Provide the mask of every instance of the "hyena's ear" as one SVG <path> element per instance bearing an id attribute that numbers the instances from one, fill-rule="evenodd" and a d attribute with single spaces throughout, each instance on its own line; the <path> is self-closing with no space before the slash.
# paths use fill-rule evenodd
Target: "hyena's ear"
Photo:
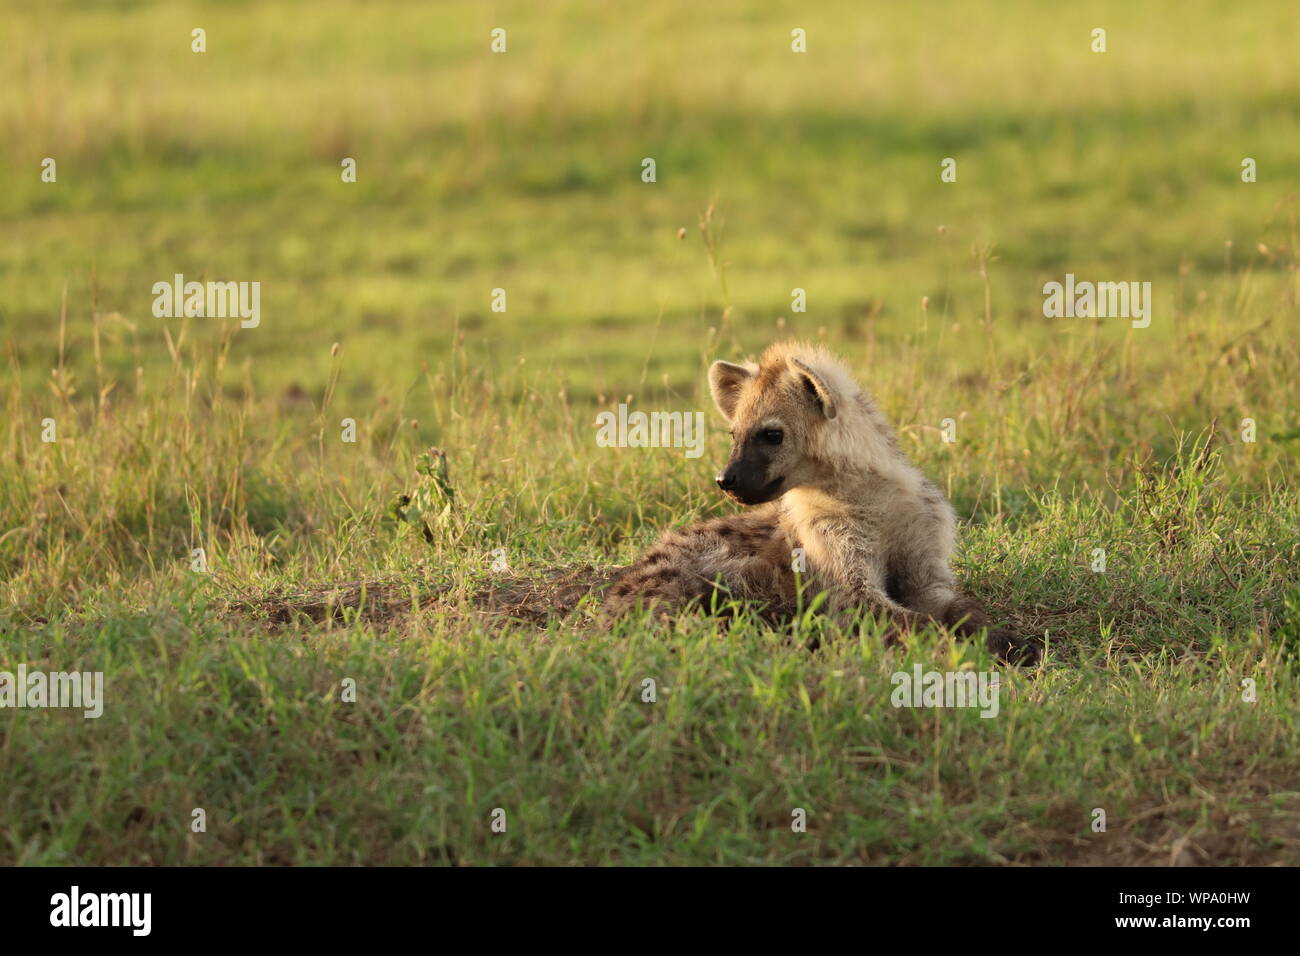
<path id="1" fill-rule="evenodd" d="M 728 421 L 732 420 L 742 387 L 750 379 L 757 373 L 758 369 L 753 365 L 739 365 L 722 361 L 715 361 L 710 368 L 708 378 L 712 396 L 719 410 Z"/>
<path id="2" fill-rule="evenodd" d="M 835 418 L 837 413 L 835 395 L 822 377 L 808 365 L 796 358 L 791 358 L 791 362 L 804 390 L 814 402 L 818 404 L 826 419 L 831 420 Z"/>

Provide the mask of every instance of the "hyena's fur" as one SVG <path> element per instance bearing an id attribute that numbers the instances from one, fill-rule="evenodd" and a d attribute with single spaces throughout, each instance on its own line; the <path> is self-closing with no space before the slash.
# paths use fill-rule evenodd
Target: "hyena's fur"
<path id="1" fill-rule="evenodd" d="M 806 562 L 805 595 L 826 591 L 830 610 L 839 617 L 863 607 L 888 620 L 891 638 L 935 622 L 967 637 L 987 629 L 989 649 L 1007 661 L 1032 663 L 1039 658 L 1040 643 L 992 626 L 977 602 L 957 591 L 949 563 L 956 539 L 956 516 L 944 496 L 906 459 L 885 417 L 839 362 L 820 348 L 782 342 L 767 349 L 756 366 L 715 362 L 708 375 L 715 403 L 732 426 L 733 451 L 717 482 L 733 499 L 755 507 L 738 514 L 671 531 L 615 581 L 605 601 L 616 613 L 643 603 L 668 612 L 697 601 L 707 607 L 733 600 L 759 605 L 770 618 L 787 617 L 797 605 L 793 550 L 802 547 Z"/>

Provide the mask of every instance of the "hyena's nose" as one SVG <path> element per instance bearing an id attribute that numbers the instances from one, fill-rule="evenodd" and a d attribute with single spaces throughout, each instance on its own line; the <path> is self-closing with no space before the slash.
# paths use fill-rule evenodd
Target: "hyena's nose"
<path id="1" fill-rule="evenodd" d="M 720 489 L 727 491 L 731 490 L 736 484 L 736 476 L 734 471 L 730 468 L 716 476 L 716 482 Z"/>

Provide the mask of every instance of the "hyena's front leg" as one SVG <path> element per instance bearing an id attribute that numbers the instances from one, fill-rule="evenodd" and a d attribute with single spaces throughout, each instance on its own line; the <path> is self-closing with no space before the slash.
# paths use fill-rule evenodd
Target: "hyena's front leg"
<path id="1" fill-rule="evenodd" d="M 884 643 L 891 647 L 903 643 L 905 636 L 920 630 L 929 622 L 928 618 L 896 602 L 881 588 L 870 586 L 862 586 L 833 593 L 828 605 L 832 615 L 843 624 L 847 623 L 854 612 L 860 610 L 868 610 L 877 620 L 885 622 Z"/>
<path id="2" fill-rule="evenodd" d="M 867 610 L 886 624 L 885 641 L 887 646 L 899 645 L 904 635 L 920 630 L 930 621 L 927 617 L 903 605 L 888 594 L 885 584 L 886 578 L 884 564 L 873 554 L 855 550 L 840 560 L 833 550 L 819 556 L 814 575 L 814 591 L 824 589 L 828 594 L 828 610 L 843 624 L 858 610 Z"/>
<path id="3" fill-rule="evenodd" d="M 926 582 L 905 597 L 908 606 L 940 623 L 963 637 L 977 636 L 981 631 L 987 631 L 986 646 L 998 659 L 1014 665 L 1035 666 L 1041 658 L 1042 642 L 1036 637 L 1024 638 L 1007 628 L 995 626 L 979 604 L 972 598 L 957 591 L 945 574 Z"/>

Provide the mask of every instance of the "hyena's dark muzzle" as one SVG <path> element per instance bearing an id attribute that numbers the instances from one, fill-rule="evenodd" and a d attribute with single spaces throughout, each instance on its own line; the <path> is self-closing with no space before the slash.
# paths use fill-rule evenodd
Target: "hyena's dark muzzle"
<path id="1" fill-rule="evenodd" d="M 719 488 L 736 501 L 746 505 L 757 505 L 773 500 L 783 492 L 783 477 L 770 475 L 771 455 L 754 442 L 748 442 L 734 451 L 725 468 L 715 477 Z"/>

